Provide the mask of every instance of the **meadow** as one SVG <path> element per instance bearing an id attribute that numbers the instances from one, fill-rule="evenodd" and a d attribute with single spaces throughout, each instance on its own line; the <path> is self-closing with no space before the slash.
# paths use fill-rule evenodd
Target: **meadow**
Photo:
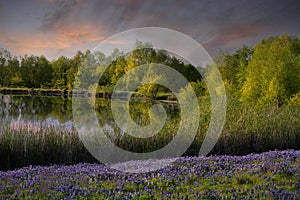
<path id="1" fill-rule="evenodd" d="M 0 172 L 0 198 L 9 199 L 150 199 L 267 199 L 300 199 L 300 151 L 290 150 L 283 151 L 272 151 L 259 154 L 250 154 L 246 156 L 226 156 L 194 157 L 183 157 L 179 158 L 173 163 L 166 168 L 150 172 L 137 174 L 120 172 L 101 164 L 93 164 L 81 163 L 74 165 L 69 165 L 31 166 L 12 171 Z M 135 161 L 136 167 L 142 167 L 143 161 Z M 164 162 L 164 160 L 155 160 L 155 162 Z"/>

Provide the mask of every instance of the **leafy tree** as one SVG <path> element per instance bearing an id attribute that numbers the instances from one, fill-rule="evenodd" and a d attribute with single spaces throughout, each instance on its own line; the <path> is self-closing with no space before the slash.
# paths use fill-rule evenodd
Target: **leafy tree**
<path id="1" fill-rule="evenodd" d="M 80 51 L 78 51 L 74 57 L 70 60 L 70 67 L 67 71 L 67 88 L 69 92 L 73 89 L 74 82 L 77 74 L 78 72 L 79 67 L 83 61 L 84 57 L 84 53 Z"/>
<path id="2" fill-rule="evenodd" d="M 113 88 L 113 85 L 115 85 L 119 79 L 124 73 L 124 70 L 126 66 L 126 61 L 122 52 L 121 53 L 118 49 L 114 49 L 113 53 L 108 57 L 105 60 L 105 64 L 110 65 L 102 75 L 100 81 L 99 79 L 99 84 L 102 88 L 102 90 L 104 90 L 107 92 L 111 93 Z"/>
<path id="3" fill-rule="evenodd" d="M 36 76 L 34 77 L 36 84 L 35 86 L 38 87 L 42 88 L 43 87 L 50 87 L 51 82 L 52 78 L 52 73 L 53 71 L 51 63 L 43 56 L 42 56 L 38 58 L 37 63 Z"/>
<path id="4" fill-rule="evenodd" d="M 245 81 L 245 71 L 251 58 L 253 53 L 253 49 L 249 47 L 245 46 L 242 47 L 242 48 L 238 50 L 233 54 L 225 53 L 221 52 L 219 56 L 215 61 L 218 66 L 226 87 L 227 91 L 227 93 L 232 94 L 238 93 L 242 86 Z"/>
<path id="5" fill-rule="evenodd" d="M 0 50 L 0 81 L 1 87 L 8 86 L 9 86 L 10 82 L 10 81 L 12 74 L 11 68 L 12 60 L 13 59 L 11 53 L 9 51 L 2 48 Z"/>
<path id="6" fill-rule="evenodd" d="M 127 65 L 125 69 L 125 72 L 127 72 L 133 68 L 144 64 L 150 64 L 155 56 L 155 51 L 152 46 L 152 45 L 148 43 L 144 43 L 137 41 L 135 45 L 137 47 L 132 51 L 134 52 L 130 53 L 126 59 L 127 61 Z"/>
<path id="7" fill-rule="evenodd" d="M 165 81 L 166 81 L 166 77 L 160 74 L 157 74 L 153 69 L 153 64 L 150 64 L 148 71 L 147 71 L 145 76 L 143 77 L 141 81 L 142 85 L 138 90 L 138 93 L 142 95 L 155 100 L 159 91 L 160 88 L 162 88 L 162 86 L 156 83 L 161 82 L 161 83 Z"/>
<path id="8" fill-rule="evenodd" d="M 97 52 L 93 53 L 89 51 L 87 51 L 84 56 L 84 58 L 80 66 L 80 70 L 78 73 L 78 82 L 76 82 L 76 86 L 85 90 L 94 91 L 94 89 L 96 89 L 99 84 L 97 81 L 100 77 L 99 78 L 100 73 L 104 73 L 104 67 L 106 64 L 107 60 L 106 56 L 102 53 L 101 52 Z"/>
<path id="9" fill-rule="evenodd" d="M 209 95 L 207 87 L 203 79 L 200 81 L 194 82 L 190 82 L 191 85 L 194 91 L 197 96 L 197 97 Z"/>
<path id="10" fill-rule="evenodd" d="M 257 103 L 257 101 L 264 103 L 274 103 L 281 105 L 287 101 L 292 95 L 300 91 L 300 81 L 299 83 L 300 73 L 299 57 L 300 47 L 300 41 L 295 37 L 293 37 L 286 35 L 278 37 L 270 37 L 261 41 L 258 45 L 255 46 L 253 55 L 246 70 L 245 81 L 241 89 L 241 101 L 248 103 Z"/>
<path id="11" fill-rule="evenodd" d="M 9 86 L 16 87 L 21 85 L 22 81 L 22 79 L 20 69 L 20 64 L 18 59 L 16 58 L 18 57 L 12 57 L 12 58 L 9 63 L 10 69 L 9 78 L 10 76 L 10 82 Z"/>
<path id="12" fill-rule="evenodd" d="M 14 71 L 13 69 L 14 75 L 12 79 L 13 84 L 21 85 L 27 87 L 38 88 L 45 87 L 49 88 L 51 86 L 50 84 L 52 80 L 52 66 L 50 62 L 43 56 L 40 57 L 32 55 L 28 56 L 29 55 L 25 55 L 25 56 L 21 58 L 21 64 L 20 69 L 18 66 Z M 17 63 L 17 60 L 13 62 Z"/>
<path id="13" fill-rule="evenodd" d="M 126 66 L 127 66 L 127 61 L 124 56 L 119 57 L 115 62 L 114 65 L 115 65 L 113 74 L 111 78 L 111 82 L 112 84 L 116 84 L 120 78 L 124 75 Z"/>
<path id="14" fill-rule="evenodd" d="M 67 89 L 67 85 L 68 81 L 67 76 L 67 72 L 71 67 L 71 60 L 66 57 L 62 56 L 60 57 L 52 63 L 53 69 L 53 75 L 52 84 L 54 88 L 61 89 Z"/>
<path id="15" fill-rule="evenodd" d="M 23 86 L 32 88 L 34 87 L 38 87 L 38 82 L 37 84 L 36 78 L 38 70 L 37 71 L 38 65 L 38 57 L 33 55 L 27 56 L 29 55 L 25 55 L 25 56 L 21 58 L 21 69 L 20 69 L 23 85 Z"/>

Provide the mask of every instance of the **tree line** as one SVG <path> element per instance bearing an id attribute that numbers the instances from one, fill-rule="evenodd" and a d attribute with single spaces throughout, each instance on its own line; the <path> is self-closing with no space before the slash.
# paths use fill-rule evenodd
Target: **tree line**
<path id="1" fill-rule="evenodd" d="M 95 52 L 93 53 L 88 50 L 84 53 L 79 50 L 73 58 L 69 58 L 62 56 L 52 61 L 47 60 L 44 56 L 25 55 L 25 56 L 18 58 L 14 56 L 8 51 L 4 49 L 0 49 L 0 56 L 1 60 L 0 67 L 0 73 L 1 87 L 11 87 L 18 88 L 22 87 L 31 88 L 61 89 L 63 90 L 72 91 L 74 82 L 77 75 L 86 75 L 88 79 L 98 78 L 95 72 L 95 64 L 100 65 L 105 59 L 105 63 L 111 63 L 107 69 L 102 75 L 98 83 L 98 91 L 101 92 L 111 93 L 115 85 L 124 74 L 139 65 L 154 63 L 159 63 L 169 66 L 178 71 L 190 81 L 195 82 L 201 80 L 201 77 L 193 66 L 185 63 L 176 57 L 169 55 L 165 50 L 155 50 L 151 44 L 138 42 L 137 41 L 135 50 L 131 53 L 126 55 L 117 49 L 107 58 L 102 52 Z M 138 92 L 144 91 L 146 95 L 152 98 L 159 92 L 166 92 L 168 89 L 152 84 L 140 88 Z M 78 74 L 80 67 L 84 68 L 80 72 L 80 74 Z M 143 80 L 146 83 L 151 80 Z M 88 65 L 90 67 L 82 67 Z M 148 78 L 154 77 L 154 75 Z"/>
<path id="2" fill-rule="evenodd" d="M 18 58 L 5 49 L 0 49 L 0 87 L 7 87 L 48 88 L 52 88 L 72 91 L 75 78 L 78 74 L 79 68 L 91 60 L 95 63 L 104 59 L 111 63 L 102 75 L 97 85 L 97 91 L 111 93 L 115 85 L 124 74 L 137 66 L 144 64 L 157 63 L 169 66 L 176 70 L 188 79 L 198 96 L 208 95 L 205 83 L 201 76 L 193 66 L 184 62 L 176 57 L 163 50 L 155 50 L 151 44 L 137 42 L 135 50 L 129 54 L 124 54 L 117 49 L 107 58 L 101 52 L 91 53 L 89 50 L 85 52 L 78 51 L 73 58 L 69 58 L 62 56 L 52 61 L 47 60 L 45 56 L 26 55 Z M 300 105 L 300 42 L 298 38 L 294 36 L 285 35 L 273 36 L 264 39 L 253 47 L 244 46 L 233 53 L 221 52 L 215 61 L 221 73 L 225 84 L 227 95 L 238 98 L 242 102 L 251 104 L 264 103 L 271 103 L 281 105 L 292 102 Z M 156 98 L 159 92 L 169 92 L 167 88 L 154 84 L 147 84 L 139 89 L 140 92 L 151 98 Z M 142 82 L 147 83 L 152 76 L 147 76 Z M 84 73 L 89 74 L 88 67 Z"/>
<path id="3" fill-rule="evenodd" d="M 244 46 L 233 54 L 223 53 L 220 55 L 216 61 L 224 80 L 228 94 L 237 97 L 241 101 L 248 104 L 273 104 L 282 105 L 288 103 L 300 105 L 300 40 L 296 37 L 285 34 L 281 36 L 272 36 L 264 39 L 252 48 Z"/>

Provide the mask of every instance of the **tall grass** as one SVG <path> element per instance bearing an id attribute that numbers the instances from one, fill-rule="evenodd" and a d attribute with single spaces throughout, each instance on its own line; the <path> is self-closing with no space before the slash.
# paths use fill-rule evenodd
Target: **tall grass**
<path id="1" fill-rule="evenodd" d="M 242 155 L 254 152 L 262 152 L 275 149 L 279 150 L 291 148 L 294 149 L 300 149 L 300 107 L 295 107 L 286 105 L 279 107 L 276 105 L 259 105 L 255 107 L 251 106 L 245 106 L 235 99 L 230 99 L 228 104 L 226 121 L 221 138 L 214 149 L 213 153 L 220 154 L 226 153 L 227 154 Z"/>
<path id="2" fill-rule="evenodd" d="M 29 124 L 13 127 L 8 125 L 2 126 L 0 132 L 0 170 L 12 169 L 24 166 L 31 165 L 67 164 L 82 162 L 97 162 L 89 153 L 79 139 L 76 131 L 74 130 L 60 129 L 56 127 L 50 126 L 47 127 L 40 124 Z"/>
<path id="3" fill-rule="evenodd" d="M 271 105 L 256 107 L 246 106 L 234 99 L 229 99 L 228 103 L 226 121 L 221 135 L 211 154 L 222 154 L 243 155 L 254 152 L 262 152 L 277 149 L 300 149 L 300 108 L 286 105 L 281 107 Z M 76 130 L 72 129 L 59 128 L 52 126 L 46 126 L 42 124 L 32 124 L 19 126 L 10 124 L 0 126 L 0 170 L 16 168 L 27 165 L 48 165 L 51 163 L 62 164 L 60 163 L 69 164 L 81 162 L 97 162 L 85 148 L 78 136 Z M 120 147 L 129 151 L 138 152 L 147 152 L 156 150 L 163 147 L 171 141 L 177 131 L 180 118 L 174 117 L 167 121 L 164 128 L 159 134 L 147 139 L 135 138 L 121 132 L 119 128 L 113 127 L 113 129 L 116 133 L 113 142 Z M 202 98 L 199 103 L 201 112 L 200 117 L 199 129 L 194 141 L 184 155 L 197 155 L 209 125 L 210 117 L 210 104 L 209 98 Z M 109 114 L 105 114 L 109 119 Z"/>

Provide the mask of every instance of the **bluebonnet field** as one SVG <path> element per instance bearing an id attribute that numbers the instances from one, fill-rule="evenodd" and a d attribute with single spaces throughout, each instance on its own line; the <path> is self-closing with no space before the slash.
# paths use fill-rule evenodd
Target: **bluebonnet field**
<path id="1" fill-rule="evenodd" d="M 292 150 L 286 150 L 284 151 L 272 151 L 259 154 L 251 154 L 244 156 L 221 156 L 199 157 L 182 157 L 178 159 L 168 167 L 155 171 L 144 173 L 127 173 L 118 171 L 101 164 L 79 164 L 67 166 L 61 165 L 25 167 L 17 170 L 11 171 L 0 172 L 0 198 L 9 199 L 38 199 L 42 198 L 49 199 L 89 199 L 300 199 L 300 151 Z M 137 166 L 142 166 L 144 161 L 135 161 Z M 160 160 L 157 162 L 164 162 L 164 160 Z"/>

